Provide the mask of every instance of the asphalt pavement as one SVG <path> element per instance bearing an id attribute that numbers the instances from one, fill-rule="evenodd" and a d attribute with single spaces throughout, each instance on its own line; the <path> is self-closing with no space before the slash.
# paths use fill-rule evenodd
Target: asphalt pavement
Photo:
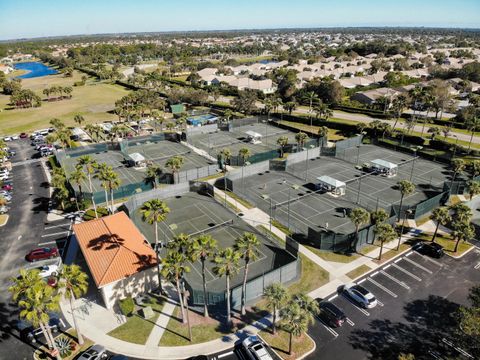
<path id="1" fill-rule="evenodd" d="M 309 332 L 317 345 L 316 351 L 306 359 L 328 359 L 357 360 L 368 359 L 397 360 L 399 353 L 413 353 L 416 359 L 473 359 L 469 345 L 462 342 L 456 335 L 457 321 L 454 315 L 460 305 L 468 305 L 467 297 L 469 288 L 480 283 L 480 250 L 475 249 L 459 260 L 446 256 L 440 259 L 432 259 L 412 251 L 394 261 L 387 264 L 357 281 L 375 295 L 380 303 L 373 309 L 362 309 L 342 294 L 341 289 L 325 299 L 332 302 L 344 310 L 349 320 L 341 327 L 332 329 L 317 319 Z"/>

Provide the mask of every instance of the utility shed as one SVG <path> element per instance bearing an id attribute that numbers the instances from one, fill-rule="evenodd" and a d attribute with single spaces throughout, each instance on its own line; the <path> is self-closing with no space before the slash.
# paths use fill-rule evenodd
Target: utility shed
<path id="1" fill-rule="evenodd" d="M 333 195 L 336 196 L 340 196 L 345 195 L 346 189 L 346 184 L 343 182 L 333 178 L 329 176 L 324 175 L 324 176 L 317 177 L 317 182 L 318 180 L 317 186 L 318 188 L 327 190 L 329 192 Z"/>

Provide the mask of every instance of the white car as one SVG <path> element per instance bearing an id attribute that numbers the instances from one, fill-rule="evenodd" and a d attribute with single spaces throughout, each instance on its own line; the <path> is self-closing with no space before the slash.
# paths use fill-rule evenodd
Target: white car
<path id="1" fill-rule="evenodd" d="M 39 275 L 43 278 L 50 277 L 48 276 L 56 275 L 58 272 L 58 265 L 47 265 L 37 268 L 40 270 L 40 274 Z"/>
<path id="2" fill-rule="evenodd" d="M 374 308 L 377 304 L 377 300 L 373 294 L 363 287 L 357 284 L 346 284 L 343 289 L 346 295 L 362 307 L 365 308 Z"/>
<path id="3" fill-rule="evenodd" d="M 7 173 L 0 173 L 0 180 L 7 180 L 9 178 L 9 174 Z"/>
<path id="4" fill-rule="evenodd" d="M 103 346 L 97 344 L 92 346 L 81 354 L 77 359 L 80 360 L 98 360 L 105 359 L 109 356 L 106 350 Z"/>
<path id="5" fill-rule="evenodd" d="M 14 139 L 10 136 L 8 136 L 3 139 L 6 143 L 7 142 L 12 141 Z"/>
<path id="6" fill-rule="evenodd" d="M 256 336 L 251 336 L 242 341 L 242 346 L 245 350 L 249 359 L 254 360 L 273 360 L 273 359 L 267 349 L 265 344 L 261 340 L 261 339 Z"/>

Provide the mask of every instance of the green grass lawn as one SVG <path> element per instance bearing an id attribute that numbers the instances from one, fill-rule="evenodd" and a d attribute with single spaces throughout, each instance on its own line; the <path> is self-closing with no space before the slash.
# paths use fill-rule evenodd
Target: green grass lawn
<path id="1" fill-rule="evenodd" d="M 349 278 L 354 279 L 362 275 L 371 270 L 371 269 L 369 266 L 365 265 L 361 265 L 347 273 L 346 274 Z"/>
<path id="2" fill-rule="evenodd" d="M 443 246 L 445 253 L 452 256 L 457 256 L 462 255 L 465 251 L 469 250 L 472 246 L 469 242 L 460 242 L 458 246 L 457 252 L 454 252 L 456 241 L 452 239 L 450 235 L 441 234 L 437 234 L 436 239 L 435 237 L 435 242 Z M 431 233 L 421 233 L 416 239 L 427 241 L 431 241 L 433 234 Z"/>
<path id="3" fill-rule="evenodd" d="M 326 284 L 329 280 L 329 273 L 302 254 L 300 254 L 301 262 L 301 276 L 299 280 L 288 287 L 290 294 L 307 293 L 320 287 Z"/>
<path id="4" fill-rule="evenodd" d="M 395 249 L 388 250 L 384 248 L 384 250 L 382 254 L 382 258 L 381 261 L 377 260 L 374 260 L 375 263 L 381 264 L 391 259 L 402 252 L 410 248 L 410 245 L 403 243 L 402 243 L 398 251 Z"/>
<path id="5" fill-rule="evenodd" d="M 72 98 L 53 102 L 42 101 L 42 106 L 38 108 L 8 110 L 9 96 L 0 94 L 0 134 L 4 135 L 25 132 L 49 126 L 49 121 L 54 118 L 58 118 L 64 121 L 69 126 L 74 125 L 73 117 L 77 114 L 83 115 L 85 119 L 85 123 L 92 123 L 117 119 L 116 115 L 107 113 L 114 108 L 114 102 L 129 93 L 123 87 L 107 83 L 89 80 L 85 86 L 73 87 Z M 22 80 L 22 87 L 33 90 L 44 99 L 45 95 L 42 94 L 42 90 L 53 85 L 60 86 L 73 86 L 74 81 L 80 81 L 82 73 L 75 72 L 73 78 L 66 78 L 60 74 L 43 77 Z"/>
<path id="6" fill-rule="evenodd" d="M 293 337 L 292 346 L 292 354 L 290 355 L 288 354 L 289 342 L 289 333 L 279 328 L 274 336 L 269 330 L 263 330 L 259 332 L 260 337 L 267 343 L 280 355 L 282 359 L 287 360 L 292 360 L 297 359 L 308 352 L 314 348 L 314 344 L 311 338 L 303 334 L 299 337 Z"/>
<path id="7" fill-rule="evenodd" d="M 348 263 L 360 257 L 358 254 L 344 255 L 345 254 L 336 253 L 328 251 L 323 251 L 312 246 L 307 245 L 303 245 L 307 248 L 321 258 L 327 261 L 337 262 L 342 263 Z"/>
<path id="8" fill-rule="evenodd" d="M 305 132 L 311 132 L 315 134 L 318 133 L 319 126 L 312 126 L 305 124 L 289 121 L 283 120 L 278 122 L 282 124 L 289 126 L 295 129 L 298 129 Z M 329 127 L 328 134 L 328 140 L 331 141 L 336 141 L 345 139 L 345 138 L 339 130 L 331 129 Z M 328 126 L 328 122 L 324 124 L 326 125 L 324 126 Z"/>
<path id="9" fill-rule="evenodd" d="M 235 193 L 230 191 L 227 191 L 227 196 L 235 200 L 239 203 L 241 204 L 248 209 L 251 209 L 255 207 L 255 206 L 250 203 L 246 200 L 241 197 Z"/>
<path id="10" fill-rule="evenodd" d="M 177 346 L 197 344 L 217 339 L 229 333 L 221 330 L 220 322 L 212 319 L 205 320 L 202 315 L 190 312 L 190 318 L 192 326 L 192 342 L 188 341 L 188 326 L 180 321 L 181 314 L 180 309 L 177 305 L 173 314 L 169 321 L 166 329 L 158 345 L 161 346 Z"/>

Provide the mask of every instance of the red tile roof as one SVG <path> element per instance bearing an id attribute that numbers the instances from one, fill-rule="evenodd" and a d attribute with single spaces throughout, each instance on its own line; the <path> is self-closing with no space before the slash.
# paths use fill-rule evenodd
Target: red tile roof
<path id="1" fill-rule="evenodd" d="M 156 256 L 155 252 L 135 225 L 124 212 L 120 212 L 113 215 L 73 225 L 73 229 L 88 266 L 98 288 L 113 282 L 117 281 L 135 274 L 143 270 L 156 265 Z"/>

